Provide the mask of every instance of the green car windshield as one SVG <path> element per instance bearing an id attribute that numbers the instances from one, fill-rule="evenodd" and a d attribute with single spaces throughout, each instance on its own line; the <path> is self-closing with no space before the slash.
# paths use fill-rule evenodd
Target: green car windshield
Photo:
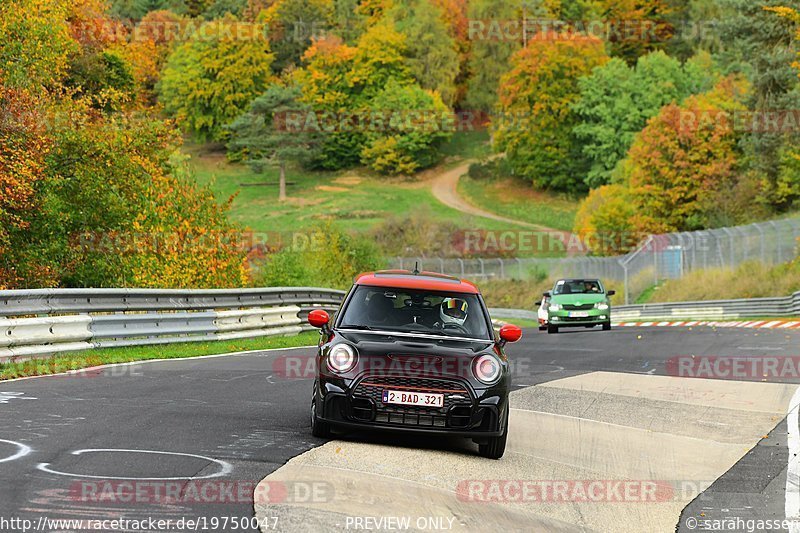
<path id="1" fill-rule="evenodd" d="M 599 280 L 560 280 L 556 285 L 552 293 L 554 295 L 581 294 L 602 294 L 605 292 Z"/>

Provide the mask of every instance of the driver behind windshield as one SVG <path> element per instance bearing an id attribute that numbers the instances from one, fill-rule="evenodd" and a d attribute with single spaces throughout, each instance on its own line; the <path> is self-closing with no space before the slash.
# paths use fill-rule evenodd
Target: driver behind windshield
<path id="1" fill-rule="evenodd" d="M 463 329 L 467 318 L 468 303 L 464 300 L 456 298 L 445 298 L 439 306 L 440 321 L 433 325 L 442 329 L 455 328 Z"/>

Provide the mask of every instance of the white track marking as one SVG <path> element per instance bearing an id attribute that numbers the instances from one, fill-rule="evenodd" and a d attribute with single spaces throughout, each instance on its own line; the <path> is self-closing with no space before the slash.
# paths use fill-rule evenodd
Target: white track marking
<path id="1" fill-rule="evenodd" d="M 2 459 L 0 459 L 0 463 L 10 462 L 19 459 L 28 455 L 32 452 L 32 449 L 28 446 L 18 442 L 4 439 L 0 439 L 0 443 L 6 443 L 17 447 L 18 448 L 17 452 L 13 455 Z"/>
<path id="2" fill-rule="evenodd" d="M 8 404 L 12 400 L 35 400 L 38 398 L 32 397 L 25 397 L 23 392 L 0 392 L 0 404 Z"/>
<path id="3" fill-rule="evenodd" d="M 800 419 L 798 411 L 800 410 L 800 387 L 798 387 L 790 402 L 787 419 L 787 434 L 788 460 L 785 496 L 785 518 L 790 521 L 789 533 L 796 533 L 800 531 L 800 494 Z"/>
<path id="4" fill-rule="evenodd" d="M 85 449 L 83 450 L 72 451 L 72 455 L 81 455 L 87 453 L 102 453 L 106 452 L 125 453 L 134 453 L 156 455 L 167 455 L 194 458 L 216 463 L 221 467 L 219 471 L 213 474 L 196 477 L 190 477 L 186 476 L 178 477 L 121 477 L 78 474 L 57 471 L 50 468 L 50 463 L 41 463 L 37 465 L 37 469 L 49 473 L 68 477 L 110 480 L 137 480 L 160 481 L 197 480 L 216 478 L 229 474 L 233 468 L 231 464 L 221 460 L 199 455 L 185 453 L 147 450 L 117 449 Z"/>

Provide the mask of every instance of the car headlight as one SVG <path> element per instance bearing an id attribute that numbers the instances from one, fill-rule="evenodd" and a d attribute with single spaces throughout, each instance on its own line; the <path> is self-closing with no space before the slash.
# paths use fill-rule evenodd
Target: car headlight
<path id="1" fill-rule="evenodd" d="M 494 384 L 499 380 L 502 369 L 501 362 L 494 356 L 487 353 L 476 358 L 473 364 L 473 372 L 476 378 L 481 382 L 488 385 Z"/>
<path id="2" fill-rule="evenodd" d="M 562 309 L 562 306 L 559 304 L 550 304 L 549 309 L 551 311 L 558 311 Z"/>
<path id="3" fill-rule="evenodd" d="M 356 351 L 353 347 L 347 344 L 338 344 L 332 348 L 328 355 L 327 363 L 330 370 L 337 373 L 345 373 L 352 369 L 355 366 L 357 359 Z"/>
<path id="4" fill-rule="evenodd" d="M 601 310 L 605 310 L 609 309 L 609 305 L 606 303 L 597 303 L 596 305 L 595 303 L 595 308 Z"/>

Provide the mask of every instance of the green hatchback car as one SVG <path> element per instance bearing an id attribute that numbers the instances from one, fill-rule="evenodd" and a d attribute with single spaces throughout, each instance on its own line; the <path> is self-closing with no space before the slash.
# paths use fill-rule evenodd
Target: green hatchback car
<path id="1" fill-rule="evenodd" d="M 552 291 L 544 293 L 545 298 L 549 296 L 547 330 L 549 334 L 557 333 L 561 327 L 583 327 L 590 328 L 600 325 L 606 331 L 611 329 L 610 311 L 611 313 L 610 297 L 614 295 L 615 291 L 606 291 L 600 280 L 596 279 L 562 279 L 557 281 Z"/>

